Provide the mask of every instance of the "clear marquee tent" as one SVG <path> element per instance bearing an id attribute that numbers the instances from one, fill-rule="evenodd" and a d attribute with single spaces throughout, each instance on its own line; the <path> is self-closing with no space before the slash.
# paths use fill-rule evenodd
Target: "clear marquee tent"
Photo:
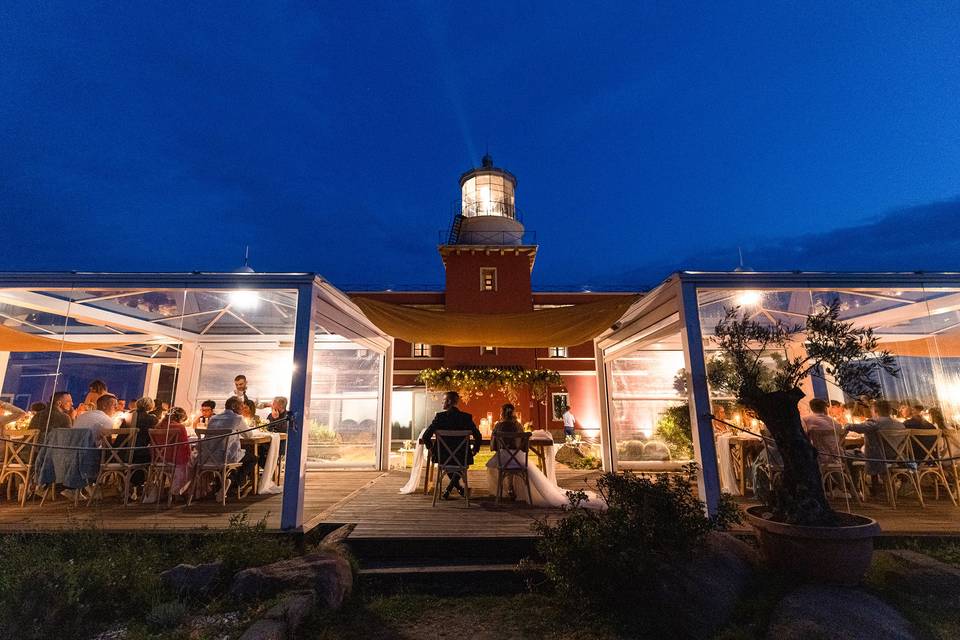
<path id="1" fill-rule="evenodd" d="M 232 394 L 234 375 L 247 376 L 250 396 L 261 403 L 285 395 L 296 420 L 287 445 L 281 527 L 289 530 L 302 525 L 305 472 L 312 469 L 387 469 L 389 462 L 393 338 L 371 321 L 350 298 L 313 273 L 0 273 L 0 399 L 25 408 L 34 401 L 48 401 L 55 390 L 69 390 L 80 403 L 90 380 L 101 379 L 123 400 L 150 395 L 195 413 L 206 398 L 221 403 Z M 710 510 L 716 507 L 719 491 L 716 450 L 711 417 L 731 402 L 709 390 L 705 370 L 714 347 L 710 335 L 729 306 L 763 322 L 798 322 L 825 304 L 839 303 L 843 319 L 874 330 L 883 347 L 897 356 L 901 375 L 881 380 L 887 398 L 939 408 L 950 425 L 960 423 L 960 273 L 710 273 L 680 272 L 640 298 L 631 299 L 620 317 L 594 339 L 601 418 L 600 442 L 605 470 L 637 468 L 644 441 L 653 436 L 667 409 L 686 404 L 692 420 L 694 457 L 701 467 L 700 490 Z M 806 395 L 845 401 L 837 386 L 819 378 L 807 381 Z M 801 339 L 791 349 L 804 349 Z"/>
<path id="2" fill-rule="evenodd" d="M 896 356 L 900 374 L 880 378 L 885 399 L 939 409 L 947 425 L 960 424 L 960 273 L 765 273 L 744 271 L 723 273 L 680 272 L 672 275 L 629 308 L 620 320 L 595 339 L 601 411 L 601 437 L 604 468 L 616 470 L 640 467 L 643 440 L 653 436 L 667 409 L 688 404 L 692 424 L 694 456 L 700 466 L 699 485 L 709 511 L 716 507 L 720 492 L 712 415 L 731 409 L 732 401 L 709 389 L 705 370 L 715 347 L 711 338 L 713 330 L 728 308 L 739 307 L 739 313 L 764 323 L 782 322 L 801 326 L 808 315 L 833 302 L 839 305 L 841 319 L 874 330 L 881 348 Z M 851 400 L 827 378 L 811 377 L 802 388 L 808 398 L 818 397 L 842 402 Z M 804 347 L 802 337 L 782 355 L 799 355 Z"/>
<path id="3" fill-rule="evenodd" d="M 275 396 L 287 397 L 296 422 L 288 437 L 281 524 L 285 530 L 302 525 L 304 474 L 310 468 L 382 468 L 389 453 L 382 445 L 381 426 L 388 423 L 393 340 L 371 324 L 347 296 L 312 273 L 239 273 L 0 273 L 0 399 L 25 407 L 36 401 L 48 402 L 55 390 L 69 390 L 79 404 L 91 379 L 102 379 L 119 398 L 156 397 L 195 413 L 203 400 L 214 399 L 220 408 L 232 392 L 235 375 L 247 376 L 250 397 L 265 405 Z"/>

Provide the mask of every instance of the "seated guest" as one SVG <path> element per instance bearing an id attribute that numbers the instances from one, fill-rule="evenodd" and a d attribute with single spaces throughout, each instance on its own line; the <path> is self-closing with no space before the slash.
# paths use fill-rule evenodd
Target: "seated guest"
<path id="1" fill-rule="evenodd" d="M 271 411 L 267 418 L 268 425 L 266 427 L 267 431 L 279 433 L 287 433 L 287 422 L 278 422 L 285 419 L 288 415 L 287 408 L 287 398 L 280 396 L 276 396 L 271 403 Z M 265 465 L 266 459 L 268 452 L 267 448 L 262 447 L 259 456 L 259 464 L 262 469 Z M 279 457 L 285 456 L 286 441 L 282 439 L 279 444 Z"/>
<path id="2" fill-rule="evenodd" d="M 921 405 L 912 405 L 910 415 L 903 423 L 905 428 L 910 429 L 936 429 L 937 427 L 932 423 L 926 420 L 923 416 L 924 407 Z"/>
<path id="3" fill-rule="evenodd" d="M 200 410 L 200 415 L 195 418 L 193 425 L 194 428 L 206 428 L 210 419 L 214 414 L 216 406 L 216 402 L 208 399 L 201 403 Z"/>
<path id="4" fill-rule="evenodd" d="M 73 402 L 71 394 L 66 391 L 58 391 L 53 395 L 51 406 L 35 414 L 31 420 L 29 427 L 31 429 L 38 429 L 45 433 L 47 429 L 64 428 L 68 428 L 72 426 Z"/>
<path id="5" fill-rule="evenodd" d="M 946 429 L 947 425 L 942 410 L 938 407 L 931 407 L 928 412 L 930 418 L 930 422 L 933 423 L 936 428 L 941 429 Z"/>
<path id="6" fill-rule="evenodd" d="M 864 434 L 864 454 L 866 458 L 877 460 L 890 459 L 878 432 L 886 432 L 892 440 L 897 441 L 906 437 L 906 431 L 903 424 L 891 417 L 892 408 L 889 402 L 882 400 L 878 400 L 871 406 L 871 418 L 862 423 L 849 425 L 847 430 Z M 865 463 L 865 472 L 872 477 L 872 489 L 876 492 L 880 485 L 880 475 L 885 471 L 886 463 L 868 460 Z"/>
<path id="7" fill-rule="evenodd" d="M 456 391 L 448 391 L 444 397 L 443 410 L 435 414 L 434 419 L 423 433 L 421 440 L 428 449 L 433 449 L 434 460 L 439 460 L 439 453 L 436 442 L 434 442 L 434 433 L 438 430 L 464 430 L 471 431 L 473 436 L 473 442 L 466 452 L 466 458 L 462 461 L 468 466 L 473 464 L 475 454 L 480 451 L 482 436 L 475 424 L 471 415 L 457 409 L 460 397 Z M 462 496 L 464 492 L 459 474 L 450 474 L 450 481 L 443 493 L 443 499 L 449 499 L 451 491 L 455 490 Z M 456 449 L 456 443 L 452 444 Z"/>
<path id="8" fill-rule="evenodd" d="M 114 416 L 117 414 L 117 398 L 111 394 L 107 393 L 98 398 L 96 404 L 96 409 L 84 412 L 73 424 L 73 428 L 81 428 L 92 429 L 98 434 L 103 434 L 115 428 Z"/>
<path id="9" fill-rule="evenodd" d="M 214 464 L 242 462 L 241 478 L 228 479 L 228 485 L 222 489 L 227 492 L 232 481 L 242 482 L 244 478 L 250 476 L 256 463 L 256 458 L 241 447 L 240 434 L 236 433 L 221 440 L 214 446 L 204 449 L 204 459 L 198 460 L 198 464 Z M 241 432 L 247 428 L 241 415 L 243 404 L 239 398 L 232 396 L 225 403 L 225 410 L 221 413 L 211 417 L 207 425 L 208 429 L 225 429 L 234 432 Z"/>
<path id="10" fill-rule="evenodd" d="M 164 418 L 167 412 L 170 408 L 170 404 L 167 400 L 162 400 L 159 398 L 154 399 L 154 407 L 151 413 L 157 418 L 158 423 Z"/>
<path id="11" fill-rule="evenodd" d="M 186 425 L 188 414 L 182 407 L 174 407 L 168 413 L 165 420 L 155 428 L 166 431 L 165 438 L 159 443 L 183 443 L 176 446 L 163 447 L 159 455 L 160 459 L 175 466 L 174 476 L 171 481 L 171 490 L 175 496 L 181 494 L 189 481 L 189 466 L 191 459 L 191 450 Z"/>
<path id="12" fill-rule="evenodd" d="M 35 402 L 30 405 L 29 409 L 31 413 L 36 414 L 46 410 L 48 405 L 44 402 Z"/>
<path id="13" fill-rule="evenodd" d="M 155 428 L 159 422 L 151 412 L 154 408 L 154 400 L 148 397 L 142 397 L 135 403 L 135 411 L 129 416 L 127 425 L 137 429 L 135 444 L 136 448 L 132 460 L 136 464 L 148 464 L 151 460 L 150 452 L 148 448 L 150 444 L 149 429 Z M 139 470 L 131 477 L 132 487 L 142 487 L 146 478 L 145 471 Z"/>
<path id="14" fill-rule="evenodd" d="M 802 424 L 809 440 L 818 451 L 818 459 L 821 464 L 837 464 L 841 462 L 840 456 L 842 452 L 841 439 L 844 430 L 834 419 L 827 415 L 828 403 L 824 400 L 815 398 L 810 400 L 809 405 L 811 413 L 802 418 Z"/>
<path id="15" fill-rule="evenodd" d="M 491 440 L 491 451 L 497 451 L 497 435 L 503 433 L 523 433 L 523 427 L 515 415 L 515 408 L 513 404 L 507 403 L 502 406 L 501 413 L 501 420 L 496 423 L 492 431 Z"/>
<path id="16" fill-rule="evenodd" d="M 246 400 L 242 402 L 241 415 L 248 427 L 258 426 L 262 423 L 262 419 L 256 414 L 256 403 L 252 400 Z"/>
<path id="17" fill-rule="evenodd" d="M 83 401 L 83 405 L 88 403 L 95 406 L 98 398 L 107 393 L 107 385 L 102 380 L 96 379 L 91 382 L 88 386 L 88 392 Z"/>

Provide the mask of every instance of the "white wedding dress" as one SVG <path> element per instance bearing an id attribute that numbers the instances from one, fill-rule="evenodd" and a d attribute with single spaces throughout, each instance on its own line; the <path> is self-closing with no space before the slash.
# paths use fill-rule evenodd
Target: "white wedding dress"
<path id="1" fill-rule="evenodd" d="M 534 460 L 528 460 L 528 471 L 533 506 L 551 508 L 561 508 L 569 505 L 567 490 L 558 486 L 555 480 L 555 449 L 552 445 L 545 450 L 546 465 L 550 478 L 537 467 Z M 421 430 L 415 451 L 409 479 L 398 493 L 405 494 L 415 493 L 418 489 L 427 457 L 425 448 L 419 441 L 423 434 Z M 498 452 L 497 456 L 491 458 L 486 465 L 490 493 L 495 495 L 497 483 L 497 457 L 502 454 Z M 526 487 L 514 475 L 505 479 L 505 483 L 515 482 L 515 496 L 518 501 L 528 502 Z M 605 508 L 605 503 L 593 492 L 588 491 L 586 500 L 581 503 L 581 507 L 601 510 Z M 549 432 L 539 431 L 533 435 L 549 437 Z M 504 495 L 508 494 L 509 484 L 505 484 Z"/>

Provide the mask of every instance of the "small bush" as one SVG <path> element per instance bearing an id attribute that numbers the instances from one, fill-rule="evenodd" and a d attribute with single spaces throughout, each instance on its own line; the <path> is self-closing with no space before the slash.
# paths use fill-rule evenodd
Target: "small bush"
<path id="1" fill-rule="evenodd" d="M 248 523 L 246 511 L 231 516 L 229 528 L 205 537 L 197 550 L 198 561 L 205 562 L 222 561 L 224 565 L 223 575 L 230 575 L 243 568 L 259 566 L 292 557 L 296 554 L 296 550 L 289 538 L 267 534 L 265 519 L 252 525 Z"/>
<path id="2" fill-rule="evenodd" d="M 594 470 L 602 468 L 602 463 L 601 459 L 595 456 L 585 456 L 582 458 L 577 458 L 572 460 L 567 463 L 567 466 L 574 469 Z"/>
<path id="3" fill-rule="evenodd" d="M 657 614 L 657 586 L 672 565 L 676 566 L 697 550 L 707 534 L 740 520 L 739 511 L 733 502 L 725 498 L 716 517 L 706 518 L 703 504 L 694 494 L 696 468 L 693 464 L 686 466 L 686 474 L 661 474 L 653 480 L 630 473 L 605 473 L 597 480 L 598 491 L 608 507 L 605 512 L 577 508 L 584 497 L 583 492 L 571 494 L 571 511 L 566 517 L 554 523 L 539 520 L 533 527 L 541 537 L 536 549 L 543 562 L 543 570 L 549 582 L 563 599 L 576 608 L 593 608 L 616 615 L 625 614 L 636 615 L 642 606 L 649 606 L 651 615 Z"/>
<path id="4" fill-rule="evenodd" d="M 676 460 L 687 460 L 693 457 L 692 429 L 688 404 L 684 403 L 665 409 L 657 422 L 654 435 L 665 442 L 669 448 L 672 458 Z"/>

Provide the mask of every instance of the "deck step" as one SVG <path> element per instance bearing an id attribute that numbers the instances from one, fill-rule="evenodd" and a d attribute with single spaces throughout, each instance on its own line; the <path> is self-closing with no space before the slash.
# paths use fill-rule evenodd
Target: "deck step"
<path id="1" fill-rule="evenodd" d="M 508 594 L 521 593 L 527 589 L 526 575 L 518 571 L 517 563 L 478 564 L 456 563 L 434 564 L 412 564 L 367 565 L 359 571 L 359 580 L 367 593 L 386 595 L 401 593 L 408 594 L 413 593 L 438 596 Z"/>

